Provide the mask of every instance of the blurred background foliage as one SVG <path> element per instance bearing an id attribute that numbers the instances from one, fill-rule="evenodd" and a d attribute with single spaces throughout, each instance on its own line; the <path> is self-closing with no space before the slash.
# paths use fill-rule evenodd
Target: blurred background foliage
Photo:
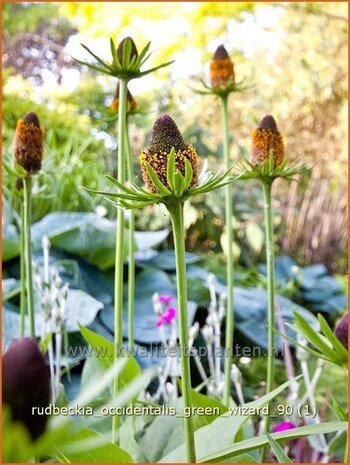
<path id="1" fill-rule="evenodd" d="M 175 118 L 187 141 L 195 145 L 202 158 L 207 158 L 212 166 L 220 165 L 222 148 L 219 104 L 211 97 L 198 95 L 194 91 L 207 76 L 210 58 L 218 45 L 224 43 L 234 61 L 237 80 L 244 79 L 249 89 L 230 98 L 232 146 L 232 158 L 241 155 L 249 156 L 251 131 L 265 114 L 273 113 L 285 138 L 287 155 L 292 159 L 303 159 L 313 166 L 312 174 L 291 184 L 280 182 L 275 187 L 276 228 L 279 233 L 278 251 L 291 255 L 302 264 L 324 262 L 331 271 L 345 272 L 347 232 L 346 201 L 347 177 L 347 2 L 303 3 L 283 2 L 267 3 L 242 2 L 122 3 L 89 2 L 73 3 L 3 3 L 3 160 L 6 167 L 11 162 L 11 147 L 16 121 L 29 110 L 37 112 L 46 133 L 46 156 L 42 172 L 36 177 L 34 189 L 34 222 L 53 211 L 92 211 L 104 201 L 87 193 L 78 186 L 103 187 L 103 173 L 115 174 L 117 140 L 114 129 L 116 116 L 110 108 L 117 81 L 80 66 L 71 58 L 87 59 L 80 43 L 84 43 L 100 55 L 109 58 L 109 36 L 118 40 L 130 34 L 140 48 L 152 40 L 152 64 L 171 59 L 177 60 L 173 65 L 153 75 L 131 83 L 130 88 L 142 110 L 130 119 L 131 143 L 137 167 L 137 155 L 147 142 L 151 125 L 159 113 L 168 112 Z M 234 190 L 235 238 L 234 251 L 242 265 L 252 265 L 262 259 L 264 234 L 261 191 L 258 185 L 237 183 Z M 188 250 L 210 254 L 221 253 L 220 239 L 224 233 L 223 192 L 216 192 L 203 198 L 195 198 L 187 208 Z M 20 205 L 14 177 L 5 170 L 3 184 L 6 219 L 13 222 Z M 147 212 L 138 212 L 138 229 L 162 229 L 169 221 L 160 207 L 150 207 Z M 116 215 L 106 204 L 110 219 Z"/>

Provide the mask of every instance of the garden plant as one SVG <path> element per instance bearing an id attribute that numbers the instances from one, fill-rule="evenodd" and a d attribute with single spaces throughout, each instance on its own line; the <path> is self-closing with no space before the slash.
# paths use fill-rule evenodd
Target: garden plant
<path id="1" fill-rule="evenodd" d="M 259 38 L 270 32 L 264 22 L 270 13 L 280 43 L 290 40 L 283 27 L 317 45 L 312 27 L 321 31 L 344 17 L 330 6 L 287 4 L 177 3 L 178 12 L 165 3 L 147 10 L 139 4 L 114 2 L 46 3 L 4 3 L 3 8 L 4 65 L 3 126 L 3 254 L 2 463 L 348 463 L 348 407 L 347 403 L 348 323 L 344 242 L 345 213 L 333 199 L 340 159 L 320 168 L 327 153 L 311 130 L 310 146 L 303 145 L 304 132 L 294 128 L 293 93 L 299 84 L 307 95 L 306 75 L 315 85 L 316 100 L 323 95 L 303 56 L 298 58 L 299 40 L 286 53 L 302 64 L 302 80 L 274 92 L 269 66 L 260 66 L 248 57 L 260 44 L 248 34 L 241 36 L 244 53 L 232 39 L 232 26 L 262 24 Z M 318 199 L 312 188 L 320 180 L 329 180 L 331 188 Z M 339 130 L 330 116 L 320 123 L 324 132 Z M 282 50 L 269 44 L 266 62 L 276 60 Z M 196 42 L 180 44 L 182 27 Z M 323 233 L 333 253 L 321 254 Z M 321 110 L 311 113 L 311 96 L 307 107 L 316 127 Z M 324 97 L 336 121 L 341 112 Z M 193 73 L 196 50 L 203 66 Z M 208 29 L 208 37 L 195 27 L 201 20 Z M 293 17 L 304 24 L 304 30 L 288 23 Z M 307 255 L 301 250 L 308 240 L 307 231 L 312 231 Z M 321 47 L 320 56 L 328 65 L 332 60 Z M 299 230 L 297 245 L 290 237 Z M 121 15 L 116 23 L 111 8 Z M 343 98 L 334 83 L 332 92 Z M 109 20 L 115 30 L 109 38 Z M 320 214 L 312 217 L 312 204 Z M 328 263 L 318 261 L 318 251 Z M 73 42 L 81 34 L 83 44 Z M 15 24 L 14 13 L 23 19 Z M 291 92 L 285 105 L 283 94 Z"/>

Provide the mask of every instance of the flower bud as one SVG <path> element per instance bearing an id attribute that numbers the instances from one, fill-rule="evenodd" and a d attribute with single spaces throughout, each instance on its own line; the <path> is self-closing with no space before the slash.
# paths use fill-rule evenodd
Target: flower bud
<path id="1" fill-rule="evenodd" d="M 270 153 L 272 154 L 274 161 L 274 167 L 279 166 L 282 162 L 284 158 L 284 148 L 283 137 L 278 131 L 275 119 L 270 115 L 266 115 L 261 121 L 258 128 L 253 131 L 252 136 L 252 148 L 251 163 L 254 165 L 258 165 L 270 159 Z"/>
<path id="2" fill-rule="evenodd" d="M 337 337 L 343 346 L 348 350 L 348 318 L 349 314 L 350 313 L 346 312 L 336 325 L 334 332 L 336 337 Z"/>
<path id="3" fill-rule="evenodd" d="M 30 174 L 34 173 L 40 170 L 44 152 L 43 131 L 40 127 L 39 121 L 37 115 L 31 112 L 26 114 L 23 120 L 19 120 L 16 127 L 15 136 L 13 144 L 13 152 L 14 160 Z"/>
<path id="4" fill-rule="evenodd" d="M 136 101 L 128 88 L 127 91 L 127 112 L 131 112 L 136 110 L 138 105 Z M 118 112 L 119 106 L 119 104 L 120 84 L 118 83 L 114 96 L 113 100 L 110 106 L 110 108 L 114 111 Z"/>
<path id="5" fill-rule="evenodd" d="M 215 89 L 216 88 L 225 86 L 229 83 L 234 83 L 235 79 L 234 66 L 224 46 L 220 45 L 216 50 L 212 60 L 210 64 L 210 79 L 211 87 Z"/>
<path id="6" fill-rule="evenodd" d="M 23 423 L 27 428 L 33 440 L 37 438 L 44 432 L 47 420 L 47 416 L 36 413 L 32 411 L 33 407 L 44 408 L 49 405 L 50 395 L 50 386 L 49 371 L 35 341 L 29 338 L 22 338 L 12 344 L 4 354 L 2 358 L 3 390 L 3 402 L 9 406 L 11 411 L 13 420 Z"/>
<path id="7" fill-rule="evenodd" d="M 123 53 L 124 48 L 126 40 L 129 39 L 131 42 L 131 51 L 130 58 L 131 60 L 134 56 L 138 57 L 138 53 L 137 48 L 132 38 L 130 37 L 125 37 L 119 44 L 117 50 L 117 55 L 120 63 L 122 63 Z"/>
<path id="8" fill-rule="evenodd" d="M 185 172 L 185 157 L 189 160 L 192 166 L 193 172 L 193 177 L 189 187 L 192 187 L 198 183 L 198 157 L 196 151 L 192 145 L 187 145 L 184 141 L 182 136 L 174 120 L 169 115 L 164 114 L 157 119 L 153 127 L 149 146 L 140 156 L 141 170 L 143 178 L 147 188 L 151 192 L 158 192 L 149 177 L 146 167 L 146 162 L 148 162 L 156 173 L 162 183 L 169 188 L 167 177 L 167 162 L 171 149 L 175 148 L 175 166 L 184 176 Z"/>

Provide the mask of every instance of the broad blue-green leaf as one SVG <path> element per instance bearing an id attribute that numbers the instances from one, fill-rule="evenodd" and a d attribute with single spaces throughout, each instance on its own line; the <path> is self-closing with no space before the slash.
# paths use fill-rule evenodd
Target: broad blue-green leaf
<path id="1" fill-rule="evenodd" d="M 235 313 L 237 321 L 237 328 L 247 337 L 263 349 L 267 349 L 267 291 L 257 288 L 247 288 L 235 287 L 234 291 Z M 312 327 L 318 329 L 319 325 L 316 317 L 307 310 L 293 302 L 284 296 L 276 295 L 276 300 L 280 306 L 281 311 L 284 321 L 290 323 L 294 322 L 293 312 L 302 315 L 309 323 Z M 282 341 L 280 337 L 276 335 L 276 346 L 279 351 L 282 347 Z M 288 328 L 287 331 L 288 336 L 295 339 L 295 332 Z"/>
<path id="2" fill-rule="evenodd" d="M 3 262 L 10 260 L 19 256 L 20 250 L 20 237 L 18 232 L 14 225 L 10 224 L 4 224 L 2 234 L 2 258 Z"/>
<path id="3" fill-rule="evenodd" d="M 176 285 L 165 272 L 154 268 L 146 268 L 136 275 L 135 298 L 135 323 L 134 327 L 135 333 L 135 340 L 139 343 L 147 344 L 154 343 L 160 343 L 161 339 L 158 328 L 156 326 L 157 317 L 154 312 L 152 302 L 152 297 L 155 292 L 162 294 L 169 294 L 176 297 Z M 108 306 L 100 312 L 102 323 L 112 331 L 114 330 L 114 310 L 112 306 Z M 123 335 L 127 338 L 127 304 L 126 297 L 127 293 L 125 291 L 124 296 L 125 296 L 123 317 Z M 189 326 L 193 321 L 197 307 L 196 303 L 189 301 L 188 304 Z M 164 325 L 164 331 L 165 337 L 170 336 L 171 329 L 168 325 Z M 177 303 L 175 298 L 172 304 L 176 309 Z"/>
<path id="4" fill-rule="evenodd" d="M 53 246 L 65 251 L 79 256 L 103 270 L 106 270 L 114 266 L 115 260 L 115 246 L 116 222 L 91 213 L 56 212 L 47 215 L 32 227 L 33 242 L 36 248 L 40 248 L 42 238 L 45 234 L 48 235 Z M 153 247 L 164 241 L 168 234 L 168 230 L 161 231 L 135 232 L 135 238 L 137 249 L 142 250 Z M 125 258 L 128 252 L 125 246 L 124 253 Z"/>

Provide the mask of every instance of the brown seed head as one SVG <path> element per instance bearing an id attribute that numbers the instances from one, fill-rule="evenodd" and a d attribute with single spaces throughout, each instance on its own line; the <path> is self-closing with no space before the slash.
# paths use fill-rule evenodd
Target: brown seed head
<path id="1" fill-rule="evenodd" d="M 127 112 L 135 111 L 137 108 L 137 103 L 130 91 L 127 88 Z M 119 83 L 118 83 L 114 96 L 113 100 L 110 106 L 112 110 L 118 112 L 119 108 L 119 99 L 120 87 Z"/>
<path id="2" fill-rule="evenodd" d="M 213 58 L 210 64 L 210 82 L 213 89 L 226 86 L 229 82 L 234 83 L 235 79 L 234 65 L 229 56 L 224 46 L 220 45 L 216 50 L 214 54 Z"/>
<path id="3" fill-rule="evenodd" d="M 145 162 L 149 163 L 157 174 L 162 183 L 168 187 L 167 176 L 167 163 L 170 151 L 173 147 L 175 150 L 175 166 L 184 176 L 185 172 L 185 161 L 186 157 L 190 161 L 193 171 L 193 177 L 190 186 L 191 187 L 198 183 L 198 156 L 193 146 L 185 143 L 181 134 L 174 120 L 168 115 L 164 114 L 157 119 L 153 127 L 149 147 L 140 156 L 141 170 L 143 178 L 147 188 L 151 192 L 158 192 L 150 179 L 146 169 Z"/>
<path id="4" fill-rule="evenodd" d="M 29 338 L 22 338 L 12 344 L 4 354 L 2 358 L 2 364 L 3 402 L 9 406 L 11 411 L 13 420 L 23 423 L 27 428 L 32 438 L 35 439 L 41 435 L 45 429 L 47 420 L 47 416 L 37 414 L 32 412 L 32 407 L 48 407 L 50 399 L 50 388 L 49 371 L 35 341 Z"/>
<path id="5" fill-rule="evenodd" d="M 123 52 L 124 47 L 126 39 L 130 39 L 131 43 L 131 51 L 130 58 L 133 58 L 134 56 L 138 57 L 138 53 L 137 48 L 132 38 L 130 37 L 125 37 L 119 44 L 117 50 L 117 55 L 120 63 L 122 62 Z"/>
<path id="6" fill-rule="evenodd" d="M 32 174 L 40 170 L 44 152 L 43 131 L 40 127 L 39 121 L 37 115 L 33 112 L 26 114 L 23 120 L 19 120 L 16 127 L 15 136 L 13 144 L 13 155 L 16 162 L 25 169 L 28 173 Z"/>
<path id="7" fill-rule="evenodd" d="M 348 350 L 348 320 L 349 314 L 350 313 L 346 312 L 336 325 L 334 332 L 336 336 L 345 348 Z"/>
<path id="8" fill-rule="evenodd" d="M 284 148 L 283 137 L 278 131 L 275 119 L 270 115 L 266 115 L 261 121 L 258 128 L 253 131 L 252 136 L 252 144 L 251 163 L 256 166 L 261 164 L 265 161 L 269 159 L 271 152 L 275 163 L 275 167 L 280 165 L 284 158 Z"/>

